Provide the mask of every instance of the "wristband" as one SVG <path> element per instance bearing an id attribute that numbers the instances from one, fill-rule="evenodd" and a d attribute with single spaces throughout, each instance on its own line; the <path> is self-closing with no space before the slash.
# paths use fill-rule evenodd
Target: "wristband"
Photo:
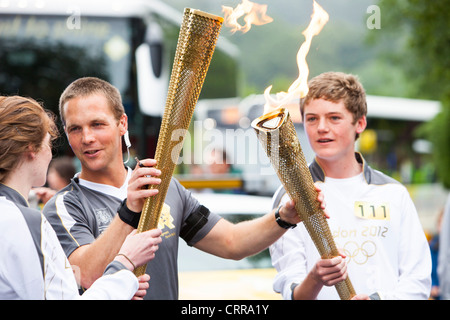
<path id="1" fill-rule="evenodd" d="M 125 259 L 129 261 L 133 268 L 134 271 L 136 268 L 135 264 L 133 263 L 129 257 L 122 253 L 119 253 L 115 256 L 123 256 Z"/>
<path id="2" fill-rule="evenodd" d="M 118 214 L 121 220 L 132 227 L 136 229 L 138 226 L 141 214 L 141 212 L 136 212 L 132 211 L 127 207 L 126 202 L 127 199 L 124 199 L 118 209 Z"/>
<path id="3" fill-rule="evenodd" d="M 281 219 L 279 212 L 281 207 L 282 206 L 278 207 L 275 213 L 275 219 L 279 226 L 285 229 L 292 229 L 296 227 L 297 226 L 296 224 L 292 224 Z"/>

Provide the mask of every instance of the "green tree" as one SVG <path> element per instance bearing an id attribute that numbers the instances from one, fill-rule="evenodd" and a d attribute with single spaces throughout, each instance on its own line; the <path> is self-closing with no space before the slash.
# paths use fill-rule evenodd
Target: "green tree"
<path id="1" fill-rule="evenodd" d="M 415 0 L 380 0 L 378 5 L 381 7 L 382 29 L 375 37 L 375 41 L 384 41 L 388 38 L 393 38 L 406 35 L 407 40 L 402 48 L 389 57 L 396 60 L 402 67 L 411 84 L 408 94 L 412 98 L 441 100 L 443 110 L 432 120 L 419 130 L 433 143 L 433 157 L 438 177 L 446 188 L 450 188 L 450 64 L 450 17 L 448 9 L 450 5 L 450 0 L 431 1 Z"/>

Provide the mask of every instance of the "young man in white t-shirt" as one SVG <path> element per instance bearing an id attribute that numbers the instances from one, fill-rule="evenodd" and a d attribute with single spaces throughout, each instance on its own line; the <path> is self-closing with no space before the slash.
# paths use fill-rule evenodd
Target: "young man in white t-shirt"
<path id="1" fill-rule="evenodd" d="M 414 205 L 405 187 L 396 181 L 368 166 L 361 154 L 355 152 L 355 142 L 366 126 L 367 103 L 364 89 L 355 76 L 336 72 L 320 74 L 309 82 L 309 94 L 299 103 L 306 133 L 316 156 L 309 168 L 314 180 L 323 192 L 329 216 L 328 222 L 334 238 L 343 255 L 332 259 L 321 259 L 303 224 L 289 231 L 270 248 L 273 263 L 278 272 L 274 282 L 274 289 L 282 294 L 285 299 L 339 299 L 338 293 L 333 286 L 348 274 L 357 294 L 354 299 L 427 299 L 431 288 L 431 261 L 429 248 Z M 290 199 L 281 187 L 274 196 L 274 208 Z"/>

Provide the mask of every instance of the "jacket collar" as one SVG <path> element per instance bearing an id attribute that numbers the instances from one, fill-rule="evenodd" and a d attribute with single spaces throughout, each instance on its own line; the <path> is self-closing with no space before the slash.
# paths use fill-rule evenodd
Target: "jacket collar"
<path id="1" fill-rule="evenodd" d="M 29 207 L 28 201 L 17 191 L 1 183 L 0 184 L 0 196 L 4 196 L 7 199 L 17 204 L 27 207 Z"/>
<path id="2" fill-rule="evenodd" d="M 325 180 L 325 175 L 323 170 L 316 160 L 316 157 L 309 167 L 311 174 L 313 178 L 314 182 L 321 181 L 319 182 L 324 182 Z M 364 177 L 368 184 L 370 184 L 372 179 L 372 170 L 363 157 L 359 152 L 355 152 L 355 157 L 358 163 L 362 164 L 363 168 Z"/>

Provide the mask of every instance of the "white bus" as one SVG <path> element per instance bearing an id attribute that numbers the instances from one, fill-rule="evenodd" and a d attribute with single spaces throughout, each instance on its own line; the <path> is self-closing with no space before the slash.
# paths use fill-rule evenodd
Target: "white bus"
<path id="1" fill-rule="evenodd" d="M 110 82 L 120 90 L 130 123 L 130 133 L 135 151 L 141 157 L 152 156 L 155 149 L 160 121 L 164 108 L 171 68 L 175 51 L 182 14 L 160 0 L 130 0 L 126 1 L 112 0 L 105 1 L 101 0 L 90 1 L 82 0 L 0 0 L 0 94 L 5 95 L 17 94 L 32 97 L 43 102 L 45 107 L 52 110 L 57 114 L 59 96 L 69 83 L 82 76 L 97 76 Z M 238 64 L 236 59 L 238 52 L 237 48 L 221 36 L 218 42 L 200 98 L 222 98 L 233 97 L 237 95 Z M 71 149 L 64 143 L 58 152 L 69 153 Z"/>

